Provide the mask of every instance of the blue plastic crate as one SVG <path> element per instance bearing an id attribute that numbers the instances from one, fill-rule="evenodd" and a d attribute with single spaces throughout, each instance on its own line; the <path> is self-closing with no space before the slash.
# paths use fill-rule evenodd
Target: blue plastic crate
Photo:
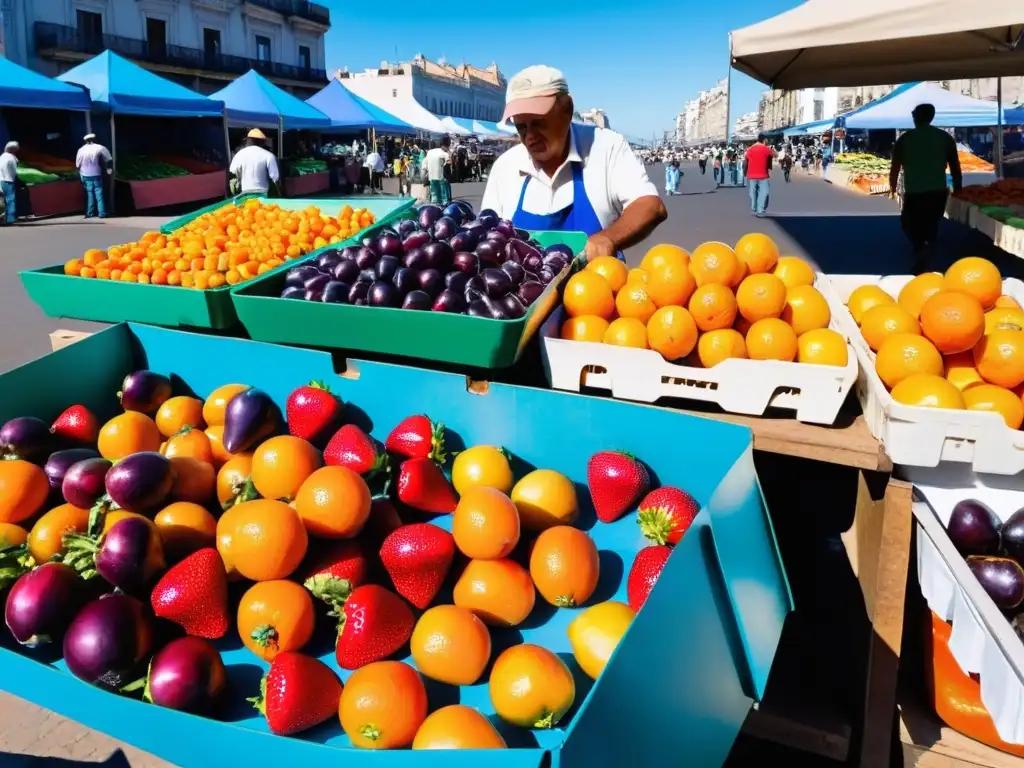
<path id="1" fill-rule="evenodd" d="M 484 759 L 490 768 L 590 768 L 628 764 L 716 766 L 724 761 L 752 704 L 762 696 L 791 597 L 754 469 L 750 431 L 664 409 L 559 392 L 493 384 L 483 392 L 467 390 L 466 377 L 383 363 L 355 362 L 339 375 L 327 353 L 123 323 L 0 376 L 0 420 L 31 414 L 50 420 L 71 402 L 83 403 L 105 417 L 117 411 L 115 394 L 125 373 L 144 367 L 171 375 L 179 387 L 203 398 L 219 385 L 235 381 L 260 387 L 282 405 L 293 387 L 313 379 L 326 381 L 379 440 L 405 415 L 424 412 L 446 424 L 455 443 L 502 445 L 527 465 L 560 470 L 578 483 L 582 518 L 601 552 L 602 577 L 593 600 L 625 599 L 625 580 L 635 552 L 646 544 L 631 514 L 611 525 L 595 523 L 584 482 L 587 459 L 600 448 L 630 451 L 647 462 L 660 484 L 686 487 L 704 507 L 668 562 L 654 590 L 596 684 L 588 680 L 573 661 L 566 629 L 579 610 L 546 610 L 540 599 L 527 628 L 491 631 L 496 651 L 524 639 L 562 654 L 577 678 L 577 699 L 573 711 L 552 731 L 524 731 L 494 720 L 513 749 L 487 752 L 369 752 L 352 749 L 335 719 L 297 738 L 274 737 L 244 699 L 255 694 L 264 665 L 230 635 L 221 645 L 231 685 L 226 723 L 183 714 L 102 691 L 74 679 L 58 661 L 50 665 L 13 650 L 0 649 L 0 688 L 183 766 L 266 764 L 318 766 L 475 768 Z M 458 701 L 493 715 L 485 682 L 459 689 L 428 682 L 431 709 Z M 325 647 L 321 658 L 337 670 L 332 649 Z"/>

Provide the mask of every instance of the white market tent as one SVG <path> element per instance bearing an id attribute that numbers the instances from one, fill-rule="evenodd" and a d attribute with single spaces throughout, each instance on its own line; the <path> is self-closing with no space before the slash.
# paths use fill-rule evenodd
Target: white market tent
<path id="1" fill-rule="evenodd" d="M 448 115 L 439 119 L 445 127 L 447 133 L 463 136 L 473 135 L 473 131 L 465 128 Z"/>
<path id="2" fill-rule="evenodd" d="M 831 129 L 835 123 L 835 119 L 829 119 L 792 126 L 783 130 L 782 134 L 787 137 L 802 135 L 820 135 Z"/>
<path id="3" fill-rule="evenodd" d="M 382 101 L 372 93 L 371 89 L 363 87 L 361 82 L 362 78 L 348 78 L 340 81 L 348 90 L 377 107 L 418 129 L 429 133 L 440 134 L 447 134 L 452 132 L 448 126 L 412 98 L 396 98 Z"/>
<path id="4" fill-rule="evenodd" d="M 910 129 L 914 127 L 911 113 L 918 104 L 930 103 L 935 107 L 936 115 L 932 125 L 943 128 L 970 127 L 983 127 L 1019 123 L 1024 117 L 1024 110 L 1000 107 L 995 102 L 976 99 L 946 90 L 935 84 L 918 82 L 901 85 L 885 97 L 871 102 L 846 115 L 842 119 L 847 129 Z"/>

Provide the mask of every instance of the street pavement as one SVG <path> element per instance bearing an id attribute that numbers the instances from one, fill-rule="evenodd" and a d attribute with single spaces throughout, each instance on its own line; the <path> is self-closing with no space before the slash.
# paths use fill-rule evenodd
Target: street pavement
<path id="1" fill-rule="evenodd" d="M 664 198 L 670 217 L 647 242 L 627 251 L 627 261 L 635 266 L 650 245 L 667 241 L 691 250 L 702 242 L 714 239 L 733 244 L 744 234 L 757 231 L 768 234 L 778 242 L 783 253 L 804 257 L 828 272 L 852 274 L 900 273 L 906 270 L 911 256 L 900 230 L 896 203 L 835 187 L 816 177 L 794 171 L 792 184 L 773 178 L 768 218 L 754 218 L 745 188 L 716 188 L 709 172 L 702 177 L 696 164 L 686 164 L 679 195 Z M 102 248 L 133 240 L 167 219 L 148 217 L 85 222 L 80 218 L 49 220 L 0 230 L 0 325 L 9 330 L 0 336 L 0 372 L 50 352 L 48 334 L 57 329 L 92 331 L 104 326 L 94 323 L 45 317 L 23 292 L 17 272 L 63 262 L 90 248 Z M 78 765 L 72 760 L 97 765 L 155 768 L 168 764 L 25 702 L 0 693 L 0 766 Z M 997 262 L 1006 275 L 1024 276 L 1022 262 L 996 250 L 987 239 L 971 231 L 945 222 L 934 268 L 943 268 L 962 255 L 985 255 Z M 481 183 L 456 185 L 455 194 L 478 207 L 484 187 Z M 652 180 L 663 191 L 664 171 L 662 165 L 648 168 Z M 753 753 L 763 761 L 767 747 L 758 747 Z M 37 761 L 25 755 L 49 756 Z"/>

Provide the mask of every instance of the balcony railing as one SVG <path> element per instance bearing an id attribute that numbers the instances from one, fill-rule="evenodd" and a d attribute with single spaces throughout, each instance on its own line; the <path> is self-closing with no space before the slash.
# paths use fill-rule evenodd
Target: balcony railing
<path id="1" fill-rule="evenodd" d="M 252 68 L 265 76 L 317 83 L 327 82 L 326 70 L 323 70 L 212 52 L 180 46 L 151 44 L 147 41 L 105 34 L 99 36 L 88 34 L 75 28 L 44 22 L 36 22 L 34 26 L 35 43 L 37 51 L 64 51 L 92 55 L 98 54 L 107 49 L 139 62 L 242 75 Z"/>
<path id="2" fill-rule="evenodd" d="M 324 25 L 330 26 L 330 14 L 329 9 L 321 5 L 303 0 L 246 0 L 248 3 L 274 11 L 286 16 L 295 16 L 311 20 Z"/>

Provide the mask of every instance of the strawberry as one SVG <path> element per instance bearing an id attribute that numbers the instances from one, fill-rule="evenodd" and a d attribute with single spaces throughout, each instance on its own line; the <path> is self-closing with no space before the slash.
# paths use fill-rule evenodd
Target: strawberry
<path id="1" fill-rule="evenodd" d="M 395 530 L 403 526 L 403 522 L 392 501 L 386 496 L 377 496 L 372 499 L 370 515 L 363 529 L 363 535 L 378 546 Z"/>
<path id="2" fill-rule="evenodd" d="M 344 406 L 340 399 L 330 393 L 329 388 L 321 382 L 313 382 L 295 389 L 289 396 L 286 405 L 286 417 L 290 434 L 304 439 L 310 442 L 315 442 L 340 423 Z"/>
<path id="3" fill-rule="evenodd" d="M 324 460 L 327 465 L 344 466 L 363 476 L 375 475 L 389 470 L 389 460 L 386 453 L 378 452 L 375 441 L 357 426 L 349 424 L 340 428 L 329 441 L 324 451 Z"/>
<path id="4" fill-rule="evenodd" d="M 83 405 L 73 405 L 63 411 L 53 423 L 50 428 L 51 433 L 79 443 L 93 445 L 97 442 L 100 424 L 96 416 Z"/>
<path id="5" fill-rule="evenodd" d="M 402 648 L 411 637 L 415 622 L 412 611 L 404 600 L 393 592 L 377 585 L 364 585 L 352 589 L 347 581 L 326 577 L 315 577 L 305 582 L 305 586 L 316 596 L 332 606 L 331 616 L 339 617 L 339 632 L 336 647 L 336 658 L 340 668 L 353 670 L 370 663 L 384 659 Z"/>
<path id="6" fill-rule="evenodd" d="M 597 517 L 601 522 L 610 523 L 616 521 L 629 511 L 648 490 L 650 485 L 649 474 L 643 464 L 629 454 L 615 451 L 600 451 L 592 456 L 588 462 L 587 479 Z"/>
<path id="7" fill-rule="evenodd" d="M 198 550 L 168 570 L 155 586 L 151 596 L 151 602 L 154 612 L 157 616 L 181 625 L 189 635 L 209 639 L 217 639 L 226 635 L 231 623 L 228 612 L 228 584 L 223 559 L 216 549 L 209 547 Z"/>
<path id="8" fill-rule="evenodd" d="M 356 539 L 344 539 L 328 542 L 317 552 L 311 555 L 302 573 L 304 581 L 319 576 L 345 580 L 354 588 L 367 582 L 369 573 L 369 562 L 362 544 Z"/>
<path id="9" fill-rule="evenodd" d="M 405 504 L 420 511 L 432 513 L 453 513 L 457 505 L 456 495 L 440 467 L 428 458 L 408 459 L 401 464 L 397 487 L 398 498 Z"/>
<path id="10" fill-rule="evenodd" d="M 639 505 L 638 522 L 641 526 L 643 534 L 650 540 L 660 545 L 675 545 L 682 539 L 701 507 L 692 496 L 685 491 L 672 487 L 662 487 L 648 493 Z"/>
<path id="11" fill-rule="evenodd" d="M 434 424 L 426 415 L 409 416 L 399 423 L 388 436 L 384 444 L 388 451 L 410 459 L 420 458 L 433 460 L 440 464 L 445 462 L 444 427 L 441 423 Z"/>
<path id="12" fill-rule="evenodd" d="M 398 528 L 386 538 L 380 550 L 381 560 L 393 583 L 397 592 L 416 607 L 423 610 L 429 606 L 440 589 L 451 567 L 455 552 L 455 543 L 451 533 L 429 523 L 415 523 Z"/>
<path id="13" fill-rule="evenodd" d="M 259 697 L 247 699 L 266 717 L 270 731 L 278 735 L 291 735 L 315 726 L 337 715 L 343 686 L 335 672 L 322 662 L 298 652 L 287 651 L 276 655 L 266 676 L 261 679 Z"/>
<path id="14" fill-rule="evenodd" d="M 646 547 L 640 550 L 635 557 L 629 572 L 627 584 L 627 597 L 629 605 L 636 611 L 640 610 L 658 579 L 666 561 L 671 553 L 671 549 L 666 546 L 655 545 Z"/>

